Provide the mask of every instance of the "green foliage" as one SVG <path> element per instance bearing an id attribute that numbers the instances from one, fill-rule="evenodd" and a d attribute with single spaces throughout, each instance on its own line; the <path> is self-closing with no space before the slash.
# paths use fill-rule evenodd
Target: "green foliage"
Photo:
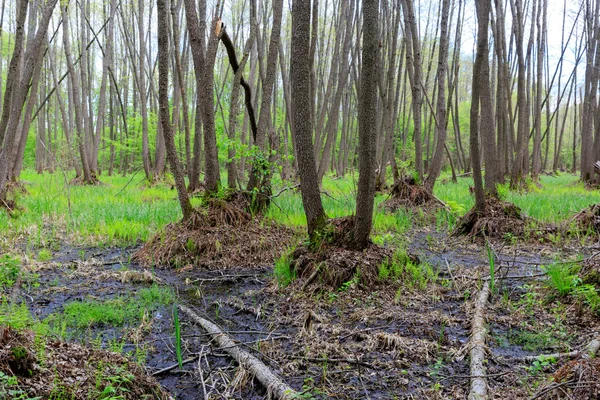
<path id="1" fill-rule="evenodd" d="M 20 264 L 20 260 L 17 258 L 13 258 L 10 254 L 6 254 L 0 257 L 0 284 L 5 291 L 11 288 L 16 282 L 19 276 L 21 269 Z"/>
<path id="2" fill-rule="evenodd" d="M 63 315 L 55 314 L 49 318 L 55 327 L 63 321 L 68 328 L 77 328 L 81 329 L 89 326 L 106 325 L 117 326 L 130 325 L 140 320 L 145 312 L 154 310 L 160 306 L 165 306 L 170 304 L 175 300 L 175 296 L 170 289 L 153 286 L 151 288 L 143 289 L 138 292 L 137 296 L 133 297 L 119 297 L 102 302 L 89 298 L 83 301 L 77 301 L 65 304 L 63 308 Z"/>
<path id="3" fill-rule="evenodd" d="M 285 287 L 292 283 L 296 278 L 296 271 L 292 268 L 290 260 L 290 253 L 286 252 L 275 261 L 274 273 L 279 286 Z"/>
<path id="4" fill-rule="evenodd" d="M 576 287 L 573 292 L 573 295 L 576 300 L 582 303 L 587 304 L 592 311 L 600 315 L 600 296 L 595 286 L 590 284 L 586 284 Z"/>
<path id="5" fill-rule="evenodd" d="M 488 257 L 490 276 L 489 285 L 491 293 L 495 293 L 495 255 L 493 250 L 489 242 L 486 242 L 486 249 Z"/>
<path id="6" fill-rule="evenodd" d="M 27 189 L 31 195 L 20 198 L 18 203 L 26 210 L 17 218 L 12 218 L 4 212 L 0 212 L 0 232 L 6 232 L 6 238 L 28 237 L 28 248 L 45 248 L 47 244 L 64 240 L 63 232 L 74 245 L 126 245 L 148 240 L 152 235 L 169 223 L 181 219 L 181 213 L 176 196 L 170 185 L 159 183 L 149 187 L 143 181 L 143 174 L 124 176 L 100 176 L 103 185 L 95 186 L 67 186 L 61 173 L 39 175 L 33 171 L 27 170 L 22 173 L 22 179 L 27 182 Z M 201 200 L 193 199 L 193 203 L 196 204 Z"/>
<path id="7" fill-rule="evenodd" d="M 29 397 L 26 392 L 22 390 L 19 386 L 17 377 L 10 376 L 1 371 L 0 372 L 0 399 L 23 400 L 41 400 L 41 397 Z"/>
<path id="8" fill-rule="evenodd" d="M 429 264 L 423 263 L 414 263 L 404 250 L 397 250 L 393 255 L 391 259 L 386 260 L 379 266 L 378 275 L 381 281 L 391 280 L 400 282 L 402 286 L 406 287 L 410 290 L 415 289 L 423 290 L 428 283 L 436 278 L 433 268 Z"/>
<path id="9" fill-rule="evenodd" d="M 49 261 L 52 257 L 52 252 L 47 249 L 43 249 L 39 251 L 37 259 L 41 262 Z"/>
<path id="10" fill-rule="evenodd" d="M 576 268 L 574 268 L 572 264 L 561 264 L 557 263 L 548 266 L 545 268 L 549 279 L 547 283 L 549 287 L 557 292 L 560 296 L 564 296 L 572 292 L 574 288 L 581 284 L 581 279 L 578 277 Z"/>
<path id="11" fill-rule="evenodd" d="M 545 368 L 551 365 L 556 363 L 556 359 L 552 357 L 548 357 L 544 355 L 539 355 L 537 359 L 533 361 L 532 365 L 528 368 L 529 373 L 533 376 L 537 376 L 539 374 L 544 371 Z"/>
<path id="12" fill-rule="evenodd" d="M 183 364 L 181 344 L 181 339 L 180 324 L 178 316 L 178 309 L 177 304 L 173 304 L 173 319 L 175 331 L 175 342 L 176 354 L 179 367 L 181 369 L 183 368 Z"/>

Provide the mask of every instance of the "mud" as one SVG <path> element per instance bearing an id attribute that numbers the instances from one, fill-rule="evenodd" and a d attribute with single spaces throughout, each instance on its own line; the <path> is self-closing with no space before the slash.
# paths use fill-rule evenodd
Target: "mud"
<path id="1" fill-rule="evenodd" d="M 162 268 L 147 270 L 130 259 L 137 248 L 117 249 L 79 249 L 63 245 L 50 262 L 37 265 L 41 286 L 24 289 L 22 295 L 32 313 L 41 320 L 61 310 L 66 303 L 91 298 L 103 300 L 134 293 L 143 288 L 156 284 L 172 287 L 178 295 L 178 300 L 219 325 L 246 349 L 256 355 L 295 389 L 315 398 L 353 399 L 428 398 L 464 398 L 468 395 L 469 370 L 466 346 L 470 331 L 469 299 L 478 289 L 478 278 L 489 274 L 487 251 L 479 245 L 447 236 L 431 229 L 414 233 L 409 242 L 409 250 L 438 269 L 440 279 L 423 290 L 411 290 L 392 284 L 368 293 L 351 283 L 336 291 L 324 291 L 311 294 L 277 287 L 272 276 L 272 267 L 211 270 L 189 267 L 177 270 Z M 509 279 L 498 284 L 499 290 L 489 311 L 490 335 L 489 383 L 493 393 L 502 393 L 510 388 L 511 398 L 526 398 L 532 394 L 527 385 L 555 371 L 559 366 L 553 365 L 533 377 L 523 357 L 556 350 L 550 346 L 529 351 L 510 338 L 510 334 L 552 322 L 553 314 L 541 309 L 515 310 L 503 303 L 502 297 L 518 302 L 524 295 L 523 283 L 536 281 L 541 265 L 551 262 L 558 255 L 547 247 L 533 248 L 505 247 L 496 243 L 495 250 L 499 276 L 525 275 L 524 279 Z M 216 398 L 261 399 L 266 397 L 265 390 L 220 349 L 215 347 L 201 329 L 180 314 L 183 358 L 195 361 L 156 376 L 162 386 L 178 399 Z M 123 352 L 134 351 L 137 346 L 146 349 L 145 369 L 150 373 L 177 364 L 172 307 L 160 307 L 151 314 L 135 340 L 132 334 L 138 327 L 93 326 L 68 332 L 71 341 L 86 344 L 99 343 L 106 349 L 116 339 L 125 341 Z M 563 323 L 571 334 L 563 347 L 572 348 L 583 344 L 598 327 L 598 318 L 577 316 Z M 151 273 L 151 281 L 128 281 L 122 279 L 123 270 Z M 560 257 L 564 259 L 574 256 L 576 249 L 565 247 Z"/>

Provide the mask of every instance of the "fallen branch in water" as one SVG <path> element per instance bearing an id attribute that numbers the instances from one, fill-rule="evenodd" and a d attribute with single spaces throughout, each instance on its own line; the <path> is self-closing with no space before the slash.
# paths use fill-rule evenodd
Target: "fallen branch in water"
<path id="1" fill-rule="evenodd" d="M 193 321 L 199 325 L 207 332 L 212 335 L 217 344 L 222 348 L 244 368 L 253 373 L 255 377 L 267 390 L 267 392 L 282 400 L 290 400 L 298 397 L 298 393 L 285 383 L 277 376 L 260 360 L 251 354 L 241 349 L 239 344 L 237 344 L 215 324 L 201 317 L 189 308 L 183 305 L 178 305 L 179 309 L 190 317 Z"/>

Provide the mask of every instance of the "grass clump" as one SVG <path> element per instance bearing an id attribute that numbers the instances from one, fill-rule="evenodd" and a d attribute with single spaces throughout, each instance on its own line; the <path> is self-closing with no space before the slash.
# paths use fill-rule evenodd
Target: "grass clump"
<path id="1" fill-rule="evenodd" d="M 547 285 L 552 289 L 557 292 L 559 296 L 565 296 L 571 293 L 577 286 L 581 284 L 581 278 L 577 275 L 578 269 L 570 264 L 553 264 L 546 267 L 546 272 L 549 278 Z"/>
<path id="2" fill-rule="evenodd" d="M 55 315 L 51 318 L 57 323 L 66 325 L 66 328 L 71 328 L 80 329 L 92 326 L 107 325 L 118 327 L 134 323 L 141 319 L 145 312 L 154 310 L 161 306 L 165 306 L 173 303 L 175 299 L 174 293 L 170 289 L 153 286 L 152 287 L 140 290 L 136 296 L 132 297 L 119 297 L 106 301 L 102 302 L 92 299 L 87 299 L 83 301 L 77 301 L 69 303 L 64 306 L 62 315 Z"/>
<path id="3" fill-rule="evenodd" d="M 429 282 L 433 281 L 436 277 L 432 267 L 426 263 L 420 263 L 419 260 L 412 257 L 404 250 L 397 250 L 391 257 L 385 260 L 379 267 L 378 272 L 378 276 L 381 281 L 391 280 L 400 282 L 402 286 L 406 287 L 410 290 L 414 289 L 423 290 Z"/>
<path id="4" fill-rule="evenodd" d="M 297 276 L 295 269 L 292 266 L 289 252 L 286 252 L 280 257 L 275 261 L 274 274 L 277 281 L 280 287 L 286 287 L 296 280 Z"/>

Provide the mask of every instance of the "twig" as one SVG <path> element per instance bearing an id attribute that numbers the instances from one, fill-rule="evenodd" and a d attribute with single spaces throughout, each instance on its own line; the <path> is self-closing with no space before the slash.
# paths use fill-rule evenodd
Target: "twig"
<path id="1" fill-rule="evenodd" d="M 160 370 L 154 372 L 150 375 L 155 376 L 160 375 L 164 373 L 172 370 L 178 367 L 180 363 L 176 363 Z M 183 360 L 181 365 L 184 365 L 195 361 L 199 359 L 199 355 L 195 355 L 195 356 L 188 358 L 185 360 Z"/>
<path id="2" fill-rule="evenodd" d="M 314 358 L 299 356 L 293 356 L 290 358 L 304 360 L 312 362 L 324 362 L 341 363 L 345 363 L 363 366 L 370 369 L 376 369 L 374 366 L 368 363 L 357 360 L 348 359 L 326 358 Z"/>
<path id="3" fill-rule="evenodd" d="M 284 192 L 290 190 L 300 187 L 300 183 L 294 185 L 293 186 L 285 187 L 278 191 L 277 193 L 270 196 L 271 199 L 275 198 L 279 196 Z"/>

